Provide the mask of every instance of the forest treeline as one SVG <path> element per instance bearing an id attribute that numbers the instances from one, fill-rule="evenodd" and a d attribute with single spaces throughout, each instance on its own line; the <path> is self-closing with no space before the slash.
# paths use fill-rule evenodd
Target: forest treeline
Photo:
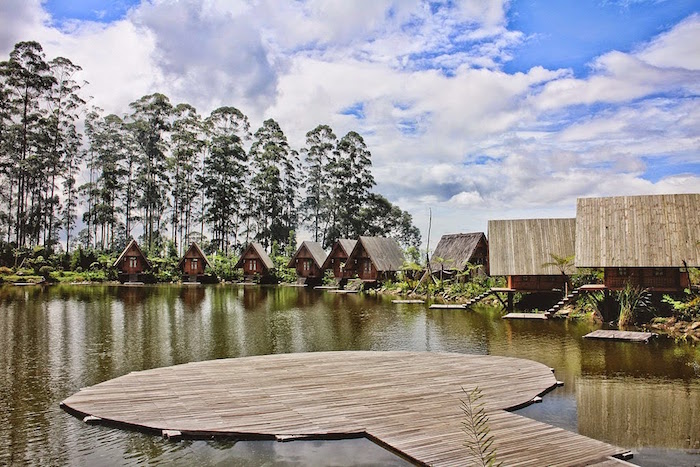
<path id="1" fill-rule="evenodd" d="M 118 252 L 136 232 L 144 249 L 153 254 L 173 245 L 180 252 L 192 241 L 200 242 L 208 252 L 236 253 L 246 242 L 257 241 L 268 247 L 290 248 L 296 241 L 294 232 L 303 227 L 327 247 L 338 238 L 352 238 L 362 235 L 392 236 L 405 246 L 418 246 L 421 236 L 410 215 L 373 190 L 375 183 L 371 170 L 371 154 L 361 135 L 353 131 L 339 138 L 328 125 L 320 125 L 307 133 L 305 147 L 292 149 L 278 123 L 270 118 L 252 133 L 248 117 L 236 107 L 224 106 L 202 116 L 190 103 L 173 104 L 164 94 L 154 93 L 132 102 L 124 115 L 106 114 L 99 108 L 89 107 L 80 91 L 85 84 L 77 81 L 81 67 L 64 57 L 47 60 L 39 42 L 18 42 L 7 60 L 0 62 L 0 238 L 6 246 L 19 249 L 41 245 L 49 251 L 58 251 L 62 234 L 69 250 L 77 246 Z M 85 227 L 76 233 L 79 215 Z"/>

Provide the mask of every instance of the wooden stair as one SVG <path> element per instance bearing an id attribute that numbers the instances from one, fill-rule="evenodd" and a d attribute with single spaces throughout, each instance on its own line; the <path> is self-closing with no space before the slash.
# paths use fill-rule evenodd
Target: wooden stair
<path id="1" fill-rule="evenodd" d="M 491 295 L 492 291 L 488 291 L 481 294 L 476 297 L 469 299 L 468 301 L 464 303 L 464 307 L 467 308 L 478 302 L 482 300 L 488 296 Z"/>
<path id="2" fill-rule="evenodd" d="M 545 312 L 551 315 L 558 313 L 562 307 L 568 304 L 573 303 L 580 297 L 581 290 L 575 289 L 569 293 L 569 294 L 554 305 L 554 306 Z"/>

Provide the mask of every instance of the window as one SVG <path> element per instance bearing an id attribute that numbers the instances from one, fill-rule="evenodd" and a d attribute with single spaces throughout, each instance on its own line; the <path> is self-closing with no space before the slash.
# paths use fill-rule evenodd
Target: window
<path id="1" fill-rule="evenodd" d="M 129 257 L 129 263 L 128 263 L 130 268 L 136 268 L 138 265 L 138 261 L 137 257 L 132 257 Z"/>
<path id="2" fill-rule="evenodd" d="M 303 270 L 306 271 L 310 271 L 311 269 L 311 260 L 309 259 L 305 259 L 303 262 Z"/>
<path id="3" fill-rule="evenodd" d="M 370 273 L 371 271 L 371 261 L 368 259 L 367 258 L 364 262 L 364 272 L 366 273 Z"/>
<path id="4" fill-rule="evenodd" d="M 252 271 L 256 271 L 257 269 L 257 261 L 254 259 L 250 259 L 249 262 L 249 270 Z"/>
<path id="5" fill-rule="evenodd" d="M 618 275 L 621 276 L 628 276 L 628 269 L 623 267 L 622 268 L 618 268 Z"/>
<path id="6" fill-rule="evenodd" d="M 665 269 L 663 268 L 654 268 L 654 270 L 653 272 L 655 277 L 661 277 L 665 276 Z"/>
<path id="7" fill-rule="evenodd" d="M 192 258 L 191 261 L 191 269 L 197 269 L 198 263 L 198 259 L 196 258 Z"/>

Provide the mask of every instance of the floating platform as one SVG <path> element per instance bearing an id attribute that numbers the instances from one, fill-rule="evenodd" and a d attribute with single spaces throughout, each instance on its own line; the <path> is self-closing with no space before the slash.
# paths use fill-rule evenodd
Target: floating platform
<path id="1" fill-rule="evenodd" d="M 504 314 L 503 319 L 530 319 L 545 320 L 550 319 L 548 315 L 544 313 L 509 313 L 505 315 Z"/>
<path id="2" fill-rule="evenodd" d="M 578 290 L 591 292 L 592 291 L 604 291 L 608 289 L 604 284 L 586 284 L 579 287 Z"/>
<path id="3" fill-rule="evenodd" d="M 359 351 L 284 354 L 204 361 L 131 373 L 81 390 L 61 403 L 64 410 L 89 422 L 147 431 L 173 439 L 224 437 L 239 439 L 337 439 L 364 436 L 379 443 L 418 465 L 468 465 L 477 461 L 465 445 L 464 418 L 460 405 L 466 398 L 465 392 L 479 386 L 498 460 L 505 465 L 535 466 L 550 465 L 586 465 L 607 462 L 610 456 L 620 457 L 627 453 L 624 449 L 512 413 L 507 410 L 527 405 L 556 385 L 556 380 L 550 368 L 534 361 L 505 357 L 426 352 L 381 352 Z"/>
<path id="4" fill-rule="evenodd" d="M 340 289 L 332 289 L 328 290 L 329 293 L 346 294 L 350 294 L 359 293 L 359 291 L 358 290 Z"/>
<path id="5" fill-rule="evenodd" d="M 649 332 L 621 331 L 617 330 L 596 330 L 584 336 L 584 338 L 595 339 L 602 339 L 637 342 L 647 342 L 652 338 L 657 336 L 657 334 Z"/>
<path id="6" fill-rule="evenodd" d="M 334 290 L 338 289 L 338 286 L 315 286 L 314 289 L 319 290 Z"/>
<path id="7" fill-rule="evenodd" d="M 400 299 L 396 300 L 392 300 L 392 303 L 395 304 L 423 304 L 426 302 L 423 300 L 405 300 Z"/>
<path id="8" fill-rule="evenodd" d="M 433 309 L 466 309 L 466 306 L 463 304 L 433 304 L 428 308 Z"/>

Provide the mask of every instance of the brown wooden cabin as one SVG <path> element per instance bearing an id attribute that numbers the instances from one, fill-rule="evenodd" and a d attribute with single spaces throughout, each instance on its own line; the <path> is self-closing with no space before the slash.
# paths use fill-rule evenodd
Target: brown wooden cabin
<path id="1" fill-rule="evenodd" d="M 145 272 L 151 269 L 151 265 L 135 240 L 132 239 L 114 263 L 113 265 L 118 271 L 118 279 L 121 283 L 130 282 L 143 282 Z"/>
<path id="2" fill-rule="evenodd" d="M 323 265 L 326 259 L 326 253 L 319 242 L 305 241 L 304 240 L 290 260 L 287 267 L 296 269 L 297 276 L 309 284 L 321 282 L 324 274 Z"/>
<path id="3" fill-rule="evenodd" d="M 197 282 L 204 275 L 205 267 L 209 265 L 209 263 L 205 255 L 199 247 L 194 241 L 178 263 L 178 267 L 182 273 L 183 279 L 189 282 Z"/>
<path id="4" fill-rule="evenodd" d="M 274 268 L 274 264 L 271 259 L 262 246 L 256 242 L 251 242 L 243 252 L 238 262 L 236 263 L 235 268 L 242 268 L 245 280 L 258 280 L 263 283 L 271 282 L 273 279 L 271 273 Z"/>
<path id="5" fill-rule="evenodd" d="M 447 234 L 441 237 L 433 253 L 430 264 L 432 272 L 437 274 L 451 276 L 458 272 L 462 272 L 466 270 L 469 264 L 483 266 L 480 268 L 485 274 L 489 274 L 488 257 L 488 240 L 483 232 L 469 233 Z"/>
<path id="6" fill-rule="evenodd" d="M 700 230 L 700 194 L 677 194 L 673 195 L 653 195 L 594 198 L 581 198 L 577 200 L 576 235 L 576 267 L 604 268 L 604 284 L 610 290 L 621 290 L 628 284 L 655 292 L 678 292 L 690 286 L 687 268 L 700 266 L 700 247 L 698 243 Z"/>
<path id="7" fill-rule="evenodd" d="M 335 278 L 340 281 L 351 278 L 354 273 L 353 268 L 346 268 L 347 259 L 358 241 L 350 239 L 339 239 L 334 244 L 330 252 L 326 258 L 322 266 L 323 271 L 331 269 Z"/>
<path id="8" fill-rule="evenodd" d="M 550 292 L 556 289 L 564 290 L 565 277 L 556 266 L 545 264 L 553 262 L 552 254 L 562 257 L 569 257 L 574 255 L 576 218 L 560 219 L 491 220 L 488 223 L 489 259 L 490 275 L 495 276 L 506 276 L 508 290 L 527 292 Z M 571 268 L 566 274 L 573 273 L 575 269 Z"/>
<path id="9" fill-rule="evenodd" d="M 375 282 L 390 279 L 395 279 L 397 271 L 401 270 L 404 262 L 404 257 L 403 252 L 398 244 L 393 238 L 360 236 L 349 256 L 346 263 L 346 269 L 351 268 L 353 276 L 356 275 L 362 280 L 368 282 Z"/>

